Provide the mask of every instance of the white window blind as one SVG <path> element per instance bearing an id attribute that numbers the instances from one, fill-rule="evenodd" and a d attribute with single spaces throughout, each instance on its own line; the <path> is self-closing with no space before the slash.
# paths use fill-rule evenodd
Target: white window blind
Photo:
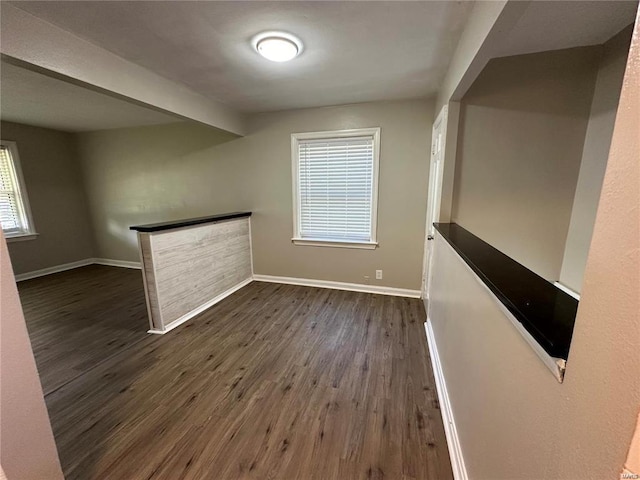
<path id="1" fill-rule="evenodd" d="M 30 226 L 20 189 L 16 167 L 11 150 L 7 145 L 0 145 L 0 222 L 4 233 L 8 236 L 12 236 L 30 233 Z"/>
<path id="2" fill-rule="evenodd" d="M 297 138 L 298 152 L 298 227 L 297 238 L 304 239 L 343 242 L 375 242 L 374 231 L 376 157 L 375 153 L 376 143 L 375 134 L 370 135 L 329 138 Z"/>

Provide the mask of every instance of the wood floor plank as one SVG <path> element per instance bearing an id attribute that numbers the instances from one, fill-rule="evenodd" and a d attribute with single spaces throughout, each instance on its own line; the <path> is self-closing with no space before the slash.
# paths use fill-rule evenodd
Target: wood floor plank
<path id="1" fill-rule="evenodd" d="M 146 332 L 148 321 L 142 284 L 141 272 L 137 270 L 96 265 L 91 265 L 64 272 L 18 282 L 18 288 L 34 354 L 39 370 L 43 391 L 47 394 L 101 362 L 131 345 L 147 337 Z"/>
<path id="2" fill-rule="evenodd" d="M 144 310 L 142 283 L 127 277 L 128 270 L 96 271 L 100 279 L 88 280 L 89 270 L 60 278 L 47 277 L 37 284 L 21 286 L 30 333 L 38 350 L 40 374 L 52 387 L 46 399 L 66 479 L 357 479 L 452 479 L 451 470 L 423 325 L 425 315 L 420 300 L 306 287 L 253 282 L 179 328 L 163 336 L 145 335 L 146 318 L 140 318 L 139 306 Z M 97 287 L 95 320 L 81 292 Z M 78 355 L 70 355 L 70 337 L 90 345 L 94 355 L 82 349 Z M 114 323 L 92 332 L 88 325 L 107 322 L 112 315 Z M 70 364 L 78 372 L 71 380 L 61 373 Z M 49 345 L 60 335 L 62 346 Z"/>

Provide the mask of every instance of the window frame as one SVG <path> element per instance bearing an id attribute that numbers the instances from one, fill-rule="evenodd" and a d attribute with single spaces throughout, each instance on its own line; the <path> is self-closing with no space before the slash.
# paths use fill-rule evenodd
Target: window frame
<path id="1" fill-rule="evenodd" d="M 370 128 L 348 129 L 339 130 L 297 133 L 291 134 L 292 183 L 293 187 L 293 234 L 292 243 L 298 245 L 345 248 L 368 249 L 372 250 L 378 247 L 377 234 L 377 223 L 378 201 L 380 141 L 380 127 L 372 127 Z M 299 141 L 310 140 L 351 138 L 365 136 L 373 136 L 373 159 L 371 215 L 370 241 L 333 240 L 306 238 L 302 238 L 300 232 L 300 218 L 301 212 L 300 203 L 299 168 Z"/>
<path id="2" fill-rule="evenodd" d="M 20 214 L 26 222 L 28 228 L 23 231 L 8 233 L 3 230 L 3 234 L 8 242 L 30 240 L 35 239 L 38 235 L 36 231 L 31 210 L 25 183 L 18 151 L 17 142 L 0 139 L 0 145 L 6 147 L 9 152 L 10 158 L 15 176 L 16 184 L 15 186 L 17 203 L 20 210 Z"/>

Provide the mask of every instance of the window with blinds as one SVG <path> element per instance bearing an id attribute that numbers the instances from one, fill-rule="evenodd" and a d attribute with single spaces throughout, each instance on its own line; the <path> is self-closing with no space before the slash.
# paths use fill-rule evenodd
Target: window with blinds
<path id="1" fill-rule="evenodd" d="M 323 242 L 341 246 L 357 244 L 366 248 L 374 248 L 376 243 L 375 227 L 376 221 L 379 129 L 360 129 L 362 130 L 294 134 L 292 143 L 295 178 L 295 190 L 296 202 L 294 242 L 301 243 Z"/>
<path id="2" fill-rule="evenodd" d="M 15 142 L 3 142 L 0 146 L 0 221 L 3 231 L 7 237 L 26 235 L 33 234 L 32 224 L 28 214 L 28 207 L 25 202 L 25 193 L 20 181 L 19 165 L 17 162 L 17 154 Z"/>

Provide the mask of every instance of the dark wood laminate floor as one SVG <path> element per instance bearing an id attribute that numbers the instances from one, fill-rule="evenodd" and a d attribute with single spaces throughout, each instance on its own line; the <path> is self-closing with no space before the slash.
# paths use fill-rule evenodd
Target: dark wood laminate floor
<path id="1" fill-rule="evenodd" d="M 148 322 L 141 270 L 95 265 L 90 265 L 59 273 L 24 281 L 17 284 L 33 350 L 45 395 L 135 343 L 147 337 Z"/>
<path id="2" fill-rule="evenodd" d="M 147 336 L 128 345 L 46 396 L 47 403 L 66 479 L 340 479 L 363 478 L 411 479 L 451 479 L 452 475 L 423 327 L 424 313 L 420 300 L 368 294 L 254 282 L 183 326 L 163 336 Z"/>

